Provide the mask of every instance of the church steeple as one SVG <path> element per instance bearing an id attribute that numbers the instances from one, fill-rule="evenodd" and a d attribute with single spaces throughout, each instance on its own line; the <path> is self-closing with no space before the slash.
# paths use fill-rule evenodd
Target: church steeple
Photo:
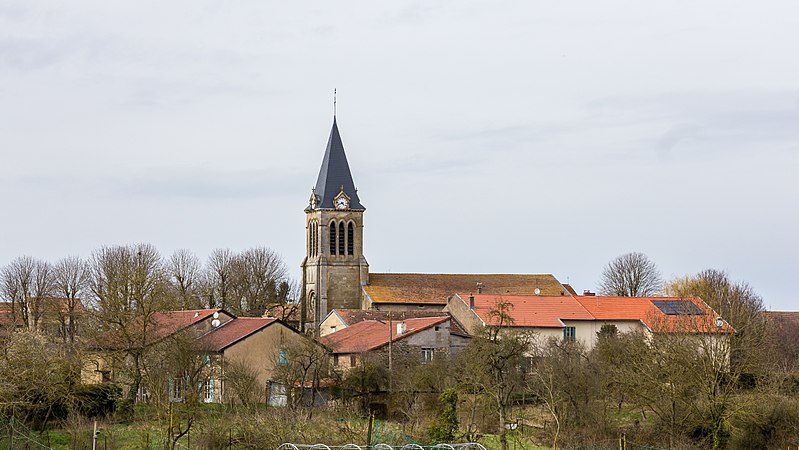
<path id="1" fill-rule="evenodd" d="M 366 210 L 360 202 L 350 170 L 338 128 L 335 116 L 318 177 L 315 185 L 314 192 L 317 197 L 316 207 L 323 209 L 335 209 L 335 199 L 342 192 L 349 198 L 349 209 L 356 210 Z"/>
<path id="2" fill-rule="evenodd" d="M 302 264 L 303 276 L 302 280 L 301 315 L 302 329 L 318 331 L 318 326 L 331 309 L 361 309 L 363 299 L 362 286 L 368 283 L 368 265 L 363 252 L 363 219 L 365 208 L 361 203 L 355 187 L 339 132 L 335 116 L 317 180 L 306 209 L 306 256 Z"/>

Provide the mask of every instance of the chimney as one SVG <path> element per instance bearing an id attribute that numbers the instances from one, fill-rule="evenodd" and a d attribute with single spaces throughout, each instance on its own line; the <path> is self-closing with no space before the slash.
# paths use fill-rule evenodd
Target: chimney
<path id="1" fill-rule="evenodd" d="M 482 290 L 484 286 L 484 283 L 480 282 L 478 282 L 477 285 L 477 293 L 480 294 L 482 293 Z"/>
<path id="2" fill-rule="evenodd" d="M 403 322 L 399 322 L 398 324 L 397 322 L 396 332 L 397 336 L 404 334 L 406 330 L 406 324 Z"/>
<path id="3" fill-rule="evenodd" d="M 584 290 L 583 293 L 584 296 L 593 296 L 597 295 L 595 293 L 590 291 L 591 290 Z"/>
<path id="4" fill-rule="evenodd" d="M 474 296 L 470 294 L 469 299 L 469 306 L 470 310 L 474 310 L 475 304 Z"/>

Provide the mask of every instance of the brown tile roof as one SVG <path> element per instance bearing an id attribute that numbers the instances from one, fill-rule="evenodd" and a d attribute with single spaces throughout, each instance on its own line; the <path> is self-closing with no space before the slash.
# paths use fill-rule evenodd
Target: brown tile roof
<path id="1" fill-rule="evenodd" d="M 775 322 L 781 326 L 799 329 L 799 311 L 765 311 L 764 314 L 768 319 Z"/>
<path id="2" fill-rule="evenodd" d="M 576 296 L 577 301 L 599 320 L 639 320 L 651 330 L 658 332 L 691 331 L 704 332 L 733 332 L 732 327 L 725 322 L 720 330 L 714 325 L 718 314 L 698 297 L 629 297 L 607 296 Z M 654 301 L 670 302 L 689 301 L 701 310 L 704 314 L 690 315 L 677 314 L 673 315 L 667 315 L 652 302 Z"/>
<path id="3" fill-rule="evenodd" d="M 416 318 L 399 321 L 386 322 L 378 320 L 366 320 L 356 323 L 341 330 L 327 335 L 321 338 L 321 342 L 335 354 L 342 354 L 357 353 L 375 350 L 388 344 L 390 332 L 392 337 L 391 342 L 396 342 L 433 326 L 447 321 L 450 317 L 428 317 L 426 318 Z M 400 335 L 395 332 L 397 323 L 404 323 L 407 331 Z"/>
<path id="4" fill-rule="evenodd" d="M 13 306 L 13 302 L 0 302 L 0 327 L 7 327 L 12 325 L 12 324 L 16 327 L 21 327 L 25 325 L 22 320 L 21 314 L 14 315 Z"/>
<path id="5" fill-rule="evenodd" d="M 364 290 L 374 303 L 384 303 L 439 304 L 443 307 L 446 303 L 448 297 L 458 292 L 478 292 L 478 282 L 482 284 L 481 292 L 485 294 L 520 295 L 531 295 L 535 293 L 535 289 L 539 289 L 541 295 L 550 296 L 568 295 L 565 288 L 550 274 L 427 274 L 405 273 L 369 273 L 369 285 L 364 286 Z"/>
<path id="6" fill-rule="evenodd" d="M 276 322 L 280 322 L 275 318 L 241 317 L 231 320 L 207 333 L 198 339 L 197 343 L 199 349 L 210 351 L 218 352 L 223 350 L 235 343 L 268 326 Z"/>
<path id="7" fill-rule="evenodd" d="M 14 317 L 13 310 L 14 306 L 13 302 L 2 301 L 0 304 L 0 327 L 6 327 L 11 325 L 13 317 L 16 327 L 20 327 L 24 326 L 22 319 L 21 312 L 17 312 L 16 317 Z M 68 303 L 69 299 L 58 297 L 43 297 L 44 303 L 44 311 L 51 313 L 65 313 L 69 311 Z M 78 314 L 82 314 L 85 310 L 80 299 L 76 299 L 74 311 Z"/>
<path id="8" fill-rule="evenodd" d="M 369 310 L 353 309 L 334 309 L 331 313 L 337 314 L 347 326 L 366 320 L 376 320 L 387 321 L 390 313 L 393 320 L 403 320 L 413 318 L 451 317 L 450 313 L 442 311 L 421 311 L 417 310 L 395 311 Z M 450 333 L 459 335 L 470 336 L 457 321 L 453 319 L 451 323 L 451 328 Z"/>
<path id="9" fill-rule="evenodd" d="M 489 325 L 497 325 L 496 318 L 489 317 L 489 311 L 495 308 L 498 302 L 508 302 L 512 305 L 508 313 L 514 321 L 512 326 L 521 327 L 555 327 L 560 328 L 564 327 L 562 320 L 591 320 L 595 318 L 572 296 L 510 295 L 472 294 L 474 298 L 474 310 L 476 315 L 485 323 Z M 468 305 L 470 295 L 460 293 L 454 299 L 459 299 Z"/>

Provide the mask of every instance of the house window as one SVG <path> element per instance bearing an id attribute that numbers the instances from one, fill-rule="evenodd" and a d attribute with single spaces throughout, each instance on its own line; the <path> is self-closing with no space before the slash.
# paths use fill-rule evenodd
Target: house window
<path id="1" fill-rule="evenodd" d="M 355 355 L 350 355 L 350 367 L 355 367 L 357 364 L 357 360 Z"/>
<path id="2" fill-rule="evenodd" d="M 288 356 L 286 350 L 280 350 L 279 355 L 279 365 L 282 366 L 286 366 L 288 363 Z"/>
<path id="3" fill-rule="evenodd" d="M 565 327 L 563 331 L 563 336 L 564 340 L 569 341 L 574 341 L 575 339 L 575 327 Z"/>
<path id="4" fill-rule="evenodd" d="M 434 329 L 434 331 L 440 331 L 440 326 L 435 326 Z"/>
<path id="5" fill-rule="evenodd" d="M 168 388 L 170 401 L 175 402 L 182 402 L 184 396 L 185 380 L 182 378 L 170 378 L 168 381 Z"/>
<path id="6" fill-rule="evenodd" d="M 213 377 L 209 377 L 206 381 L 204 389 L 204 399 L 205 403 L 214 403 L 214 381 Z"/>
<path id="7" fill-rule="evenodd" d="M 203 366 L 210 366 L 211 362 L 210 357 L 208 354 L 204 354 L 202 357 L 202 362 Z"/>
<path id="8" fill-rule="evenodd" d="M 433 361 L 434 349 L 430 348 L 422 348 L 421 351 L 421 359 L 423 364 L 425 364 L 429 363 Z"/>
<path id="9" fill-rule="evenodd" d="M 339 355 L 334 355 L 334 366 L 338 367 L 340 363 L 340 359 Z"/>

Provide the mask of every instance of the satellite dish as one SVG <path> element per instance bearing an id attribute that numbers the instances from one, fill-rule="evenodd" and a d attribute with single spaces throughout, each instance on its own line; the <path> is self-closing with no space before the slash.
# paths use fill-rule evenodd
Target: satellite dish
<path id="1" fill-rule="evenodd" d="M 213 327 L 217 327 L 221 324 L 220 320 L 216 319 L 213 319 L 211 323 Z"/>
<path id="2" fill-rule="evenodd" d="M 213 318 L 216 319 L 219 317 L 219 313 L 218 311 L 213 313 Z"/>
<path id="3" fill-rule="evenodd" d="M 539 288 L 535 288 L 534 292 L 536 296 L 541 294 L 541 290 Z"/>

